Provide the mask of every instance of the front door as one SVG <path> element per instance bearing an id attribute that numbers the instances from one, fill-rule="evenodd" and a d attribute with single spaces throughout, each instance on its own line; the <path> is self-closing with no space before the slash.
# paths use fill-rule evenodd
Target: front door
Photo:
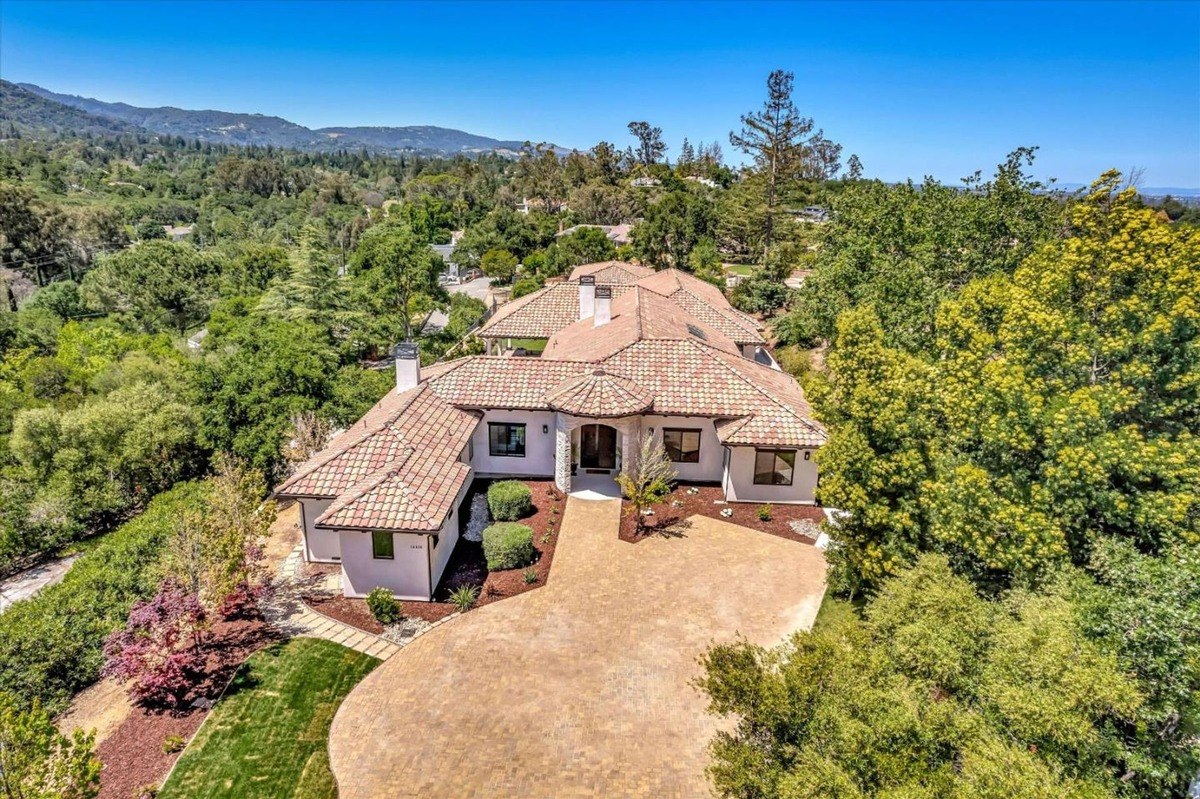
<path id="1" fill-rule="evenodd" d="M 599 469 L 610 470 L 616 468 L 616 430 L 606 425 L 594 424 L 581 426 L 580 466 L 585 469 Z"/>

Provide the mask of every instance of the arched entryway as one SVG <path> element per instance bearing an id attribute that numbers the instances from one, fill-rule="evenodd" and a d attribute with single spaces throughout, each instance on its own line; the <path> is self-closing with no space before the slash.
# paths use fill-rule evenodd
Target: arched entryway
<path id="1" fill-rule="evenodd" d="M 581 425 L 579 429 L 579 467 L 586 471 L 611 471 L 617 469 L 618 431 L 609 425 L 595 423 Z"/>

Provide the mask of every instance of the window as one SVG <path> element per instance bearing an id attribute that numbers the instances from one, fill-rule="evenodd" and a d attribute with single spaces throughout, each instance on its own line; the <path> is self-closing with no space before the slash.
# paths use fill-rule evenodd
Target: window
<path id="1" fill-rule="evenodd" d="M 491 456 L 525 457 L 526 424 L 502 423 L 489 423 L 489 450 Z"/>
<path id="2" fill-rule="evenodd" d="M 693 429 L 663 428 L 663 444 L 668 457 L 672 462 L 691 463 L 699 463 L 701 431 Z"/>
<path id="3" fill-rule="evenodd" d="M 394 559 L 394 542 L 393 533 L 386 531 L 372 531 L 372 550 L 373 558 L 378 559 Z"/>
<path id="4" fill-rule="evenodd" d="M 754 477 L 754 484 L 763 485 L 779 485 L 783 486 L 792 485 L 796 454 L 795 450 L 756 450 Z"/>

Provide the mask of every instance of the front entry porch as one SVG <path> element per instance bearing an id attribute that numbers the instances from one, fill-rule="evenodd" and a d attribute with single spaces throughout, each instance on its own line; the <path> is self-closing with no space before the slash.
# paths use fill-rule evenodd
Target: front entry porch
<path id="1" fill-rule="evenodd" d="M 555 469 L 555 481 L 558 488 L 565 493 L 574 494 L 583 490 L 599 498 L 620 496 L 615 481 L 616 474 L 633 468 L 641 433 L 640 418 L 636 417 L 600 419 L 574 416 L 560 412 L 556 416 Z"/>

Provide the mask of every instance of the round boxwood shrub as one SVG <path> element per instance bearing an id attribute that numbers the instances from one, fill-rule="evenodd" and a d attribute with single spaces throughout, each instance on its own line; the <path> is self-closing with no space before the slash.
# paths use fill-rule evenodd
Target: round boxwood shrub
<path id="1" fill-rule="evenodd" d="M 399 605 L 388 589 L 381 587 L 376 587 L 369 592 L 366 601 L 372 616 L 382 625 L 390 625 L 400 620 L 401 616 Z"/>
<path id="2" fill-rule="evenodd" d="M 487 496 L 489 509 L 494 521 L 514 521 L 528 515 L 533 509 L 531 492 L 528 486 L 521 482 L 513 480 L 507 480 L 494 483 L 488 488 Z"/>
<path id="3" fill-rule="evenodd" d="M 533 531 L 529 526 L 511 522 L 500 522 L 487 527 L 483 532 L 483 547 L 487 565 L 489 571 L 519 568 L 532 563 L 535 553 L 533 542 Z"/>

